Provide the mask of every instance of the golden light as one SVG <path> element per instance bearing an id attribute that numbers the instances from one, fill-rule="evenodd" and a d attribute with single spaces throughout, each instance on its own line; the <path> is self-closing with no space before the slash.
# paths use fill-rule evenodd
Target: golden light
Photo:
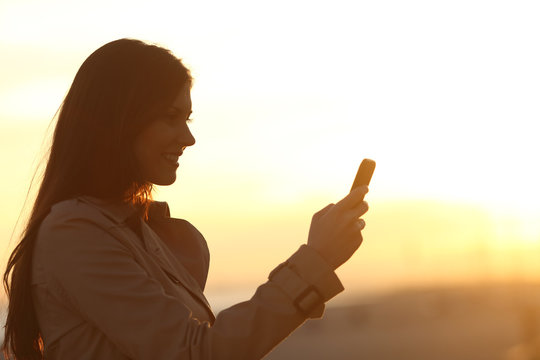
<path id="1" fill-rule="evenodd" d="M 476 278 L 504 277 L 514 266 L 501 255 L 507 250 L 530 263 L 540 238 L 540 203 L 537 131 L 540 51 L 536 43 L 538 6 L 530 4 L 531 9 L 484 1 L 444 3 L 426 1 L 369 3 L 336 2 L 326 3 L 275 1 L 267 4 L 245 1 L 221 2 L 99 2 L 83 8 L 78 2 L 3 1 L 0 5 L 0 78 L 0 106 L 2 166 L 10 174 L 1 178 L 4 202 L 1 235 L 9 232 L 21 207 L 42 134 L 57 109 L 80 63 L 99 45 L 122 36 L 152 40 L 170 48 L 190 66 L 195 77 L 193 131 L 198 143 L 182 156 L 177 185 L 159 190 L 157 197 L 168 201 L 175 215 L 189 219 L 207 236 L 214 257 L 208 285 L 219 290 L 228 283 L 251 288 L 265 279 L 267 272 L 306 239 L 311 215 L 328 203 L 338 201 L 349 189 L 359 162 L 365 157 L 374 158 L 378 164 L 367 199 L 371 206 L 363 249 L 341 270 L 348 287 L 361 289 L 387 287 L 409 282 L 436 282 L 449 278 L 465 281 L 472 272 Z M 538 277 L 536 266 L 524 267 L 525 274 Z"/>

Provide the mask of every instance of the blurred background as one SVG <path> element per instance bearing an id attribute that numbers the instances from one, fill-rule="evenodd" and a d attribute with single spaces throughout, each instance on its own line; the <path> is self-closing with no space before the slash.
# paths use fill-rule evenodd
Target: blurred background
<path id="1" fill-rule="evenodd" d="M 312 213 L 346 195 L 363 157 L 378 161 L 367 198 L 370 205 L 362 247 L 354 257 L 337 271 L 347 290 L 328 303 L 326 318 L 307 323 L 270 354 L 268 359 L 289 359 L 306 353 L 306 358 L 377 359 L 533 359 L 538 353 L 540 294 L 540 183 L 538 127 L 540 116 L 540 3 L 520 0 L 383 1 L 134 1 L 0 0 L 0 197 L 0 239 L 2 268 L 15 245 L 32 201 L 32 190 L 24 206 L 33 175 L 45 155 L 56 112 L 79 66 L 89 54 L 106 42 L 128 36 L 164 45 L 181 58 L 194 74 L 192 131 L 198 142 L 181 156 L 178 180 L 173 186 L 159 188 L 155 197 L 168 202 L 173 216 L 189 220 L 206 236 L 212 256 L 206 293 L 216 312 L 250 297 L 272 269 L 306 241 Z"/>

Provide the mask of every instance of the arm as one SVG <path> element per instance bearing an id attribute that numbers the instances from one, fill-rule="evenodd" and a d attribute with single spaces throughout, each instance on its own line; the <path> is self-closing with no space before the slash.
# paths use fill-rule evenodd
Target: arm
<path id="1" fill-rule="evenodd" d="M 58 222 L 49 222 L 41 232 L 46 270 L 51 280 L 87 321 L 98 329 L 127 356 L 134 359 L 260 359 L 308 318 L 321 316 L 324 302 L 343 289 L 327 260 L 312 246 L 303 245 L 284 265 L 280 265 L 271 275 L 271 280 L 260 286 L 251 300 L 236 305 L 221 312 L 213 325 L 193 318 L 188 307 L 179 299 L 165 294 L 160 283 L 151 277 L 134 259 L 131 252 L 105 230 L 87 220 L 74 218 Z"/>

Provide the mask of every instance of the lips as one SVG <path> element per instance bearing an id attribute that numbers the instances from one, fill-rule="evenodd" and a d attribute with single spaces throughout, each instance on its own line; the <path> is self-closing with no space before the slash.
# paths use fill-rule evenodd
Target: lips
<path id="1" fill-rule="evenodd" d="M 164 153 L 163 152 L 162 157 L 166 162 L 172 166 L 176 167 L 180 164 L 178 164 L 178 159 L 181 154 L 171 153 Z"/>

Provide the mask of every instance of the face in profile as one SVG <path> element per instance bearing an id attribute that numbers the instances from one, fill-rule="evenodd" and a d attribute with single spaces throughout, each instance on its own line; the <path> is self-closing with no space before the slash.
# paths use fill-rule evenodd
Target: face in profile
<path id="1" fill-rule="evenodd" d="M 134 154 L 144 180 L 157 185 L 171 185 L 176 179 L 176 171 L 179 166 L 179 158 L 182 154 L 185 148 L 194 144 L 195 140 L 188 127 L 188 123 L 192 108 L 189 86 L 186 85 L 179 93 L 171 105 L 160 114 L 151 122 L 147 126 L 136 138 L 134 144 Z"/>

